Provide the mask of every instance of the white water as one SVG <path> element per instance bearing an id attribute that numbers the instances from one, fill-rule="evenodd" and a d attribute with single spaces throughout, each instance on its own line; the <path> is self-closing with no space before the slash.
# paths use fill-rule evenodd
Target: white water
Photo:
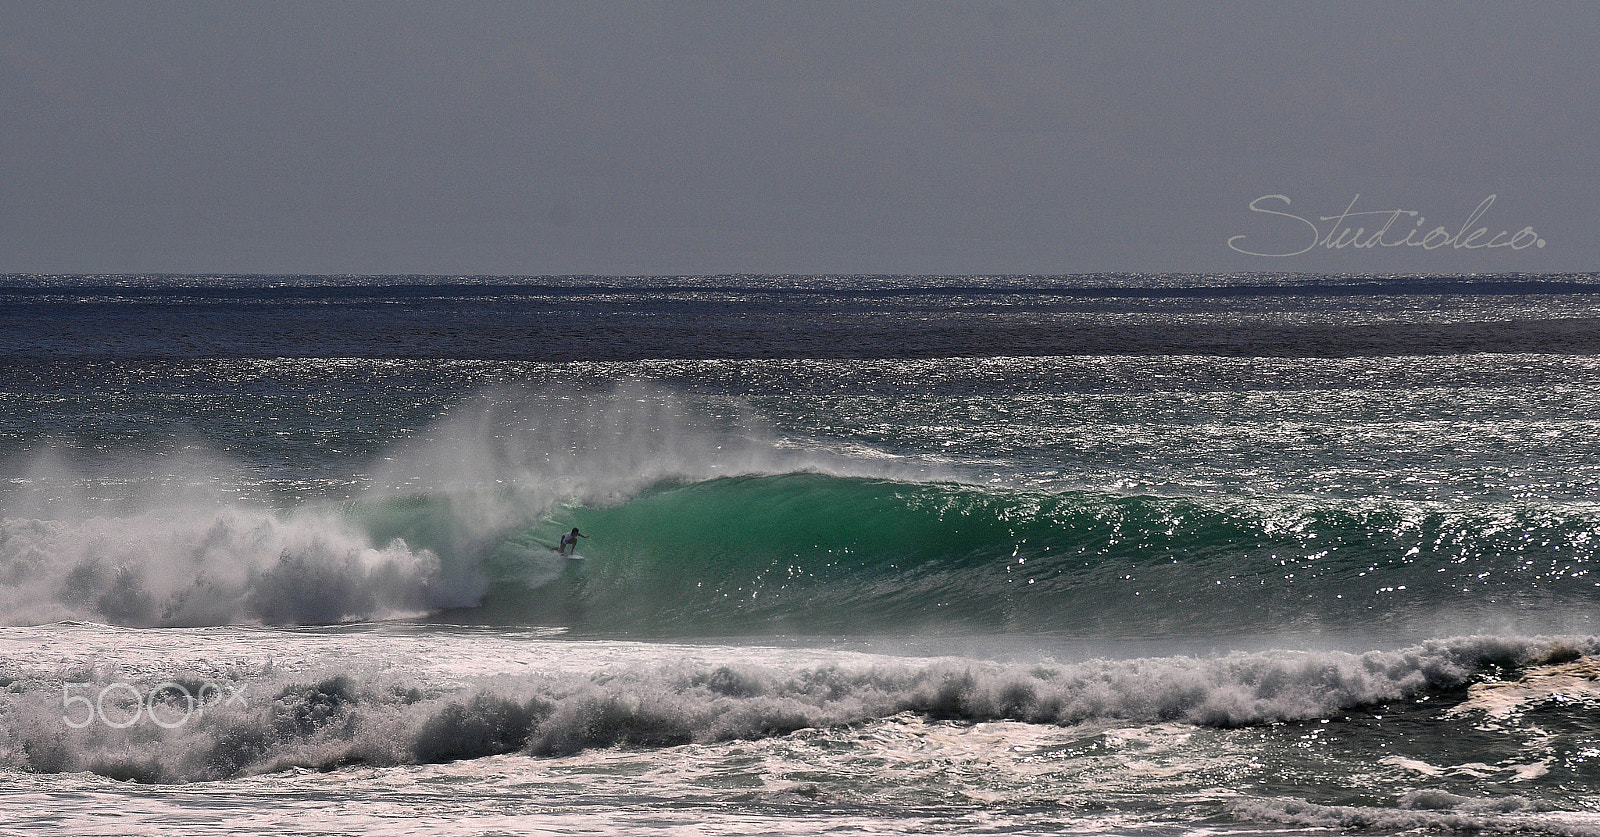
<path id="1" fill-rule="evenodd" d="M 1373 828 L 1434 827 L 1581 834 L 1594 823 L 1588 815 L 1546 813 L 1539 805 L 1420 795 L 1404 811 L 1359 811 L 1245 794 L 1237 782 L 1258 781 L 1276 757 L 1257 728 L 1231 725 L 1305 718 L 1311 743 L 1350 707 L 1420 695 L 1469 680 L 1479 658 L 1523 662 L 1600 648 L 1595 640 L 1460 639 L 1390 652 L 1282 652 L 1021 664 L 863 653 L 822 647 L 570 641 L 547 632 L 375 625 L 316 629 L 220 628 L 135 630 L 88 624 L 61 624 L 0 631 L 7 787 L 0 795 L 0 819 L 11 833 L 192 834 L 795 833 L 1166 833 L 1174 821 L 1219 814 L 1295 828 L 1389 816 Z M 486 696 L 550 701 L 526 749 L 440 764 L 416 763 L 419 753 L 465 752 L 481 745 L 485 727 L 473 713 Z M 111 692 L 91 725 L 67 728 L 87 706 L 63 698 L 129 682 L 138 691 L 171 681 L 223 684 L 185 723 L 181 702 L 156 707 L 165 730 L 147 716 L 121 730 L 133 710 L 125 690 Z M 201 782 L 205 760 L 227 754 L 224 738 L 254 729 L 275 742 L 229 777 Z M 30 773 L 26 761 L 55 748 L 73 762 L 62 767 L 158 780 L 134 785 L 92 773 Z M 342 675 L 351 679 L 354 704 L 320 705 L 298 688 Z M 1507 781 L 1538 774 L 1538 762 L 1499 766 Z M 1397 780 L 1416 768 L 1401 760 L 1368 766 Z M 649 741 L 650 731 L 685 734 L 684 743 Z"/>

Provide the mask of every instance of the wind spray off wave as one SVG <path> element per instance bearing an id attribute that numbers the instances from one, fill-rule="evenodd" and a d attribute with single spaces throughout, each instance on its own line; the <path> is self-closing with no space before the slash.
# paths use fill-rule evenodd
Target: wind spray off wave
<path id="1" fill-rule="evenodd" d="M 476 605 L 488 590 L 484 563 L 513 536 L 573 503 L 597 507 L 620 502 L 663 480 L 697 480 L 719 475 L 828 469 L 840 473 L 889 473 L 893 466 L 811 451 L 778 448 L 735 411 L 712 415 L 657 387 L 628 386 L 572 392 L 506 388 L 486 393 L 444 417 L 414 440 L 381 455 L 354 498 L 308 498 L 288 508 L 219 498 L 237 493 L 238 468 L 201 455 L 182 469 L 185 484 L 165 495 L 148 480 L 149 464 L 91 465 L 77 471 L 57 461 L 34 468 L 21 491 L 11 492 L 0 528 L 0 622 L 28 625 L 73 618 L 122 625 L 317 624 L 390 618 Z"/>

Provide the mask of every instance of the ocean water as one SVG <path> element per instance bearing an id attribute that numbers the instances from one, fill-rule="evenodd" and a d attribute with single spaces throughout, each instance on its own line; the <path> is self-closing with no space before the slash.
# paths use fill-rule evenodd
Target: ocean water
<path id="1" fill-rule="evenodd" d="M 1600 835 L 1600 276 L 1103 276 L 1068 277 L 0 277 L 0 834 L 1112 834 L 1491 833 Z M 575 525 L 587 535 L 574 559 L 551 549 Z"/>

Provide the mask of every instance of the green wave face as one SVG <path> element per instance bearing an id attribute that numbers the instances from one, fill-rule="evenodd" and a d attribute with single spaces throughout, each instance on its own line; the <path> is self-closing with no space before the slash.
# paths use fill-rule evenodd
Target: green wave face
<path id="1" fill-rule="evenodd" d="M 618 506 L 569 508 L 505 539 L 483 560 L 490 587 L 474 618 L 497 623 L 563 624 L 579 631 L 657 635 L 853 632 L 980 632 L 1171 636 L 1193 631 L 1238 632 L 1310 631 L 1410 619 L 1484 619 L 1513 605 L 1523 613 L 1588 613 L 1597 587 L 1586 576 L 1600 529 L 1591 512 L 1490 506 L 1461 510 L 1401 503 L 1253 501 L 1014 491 L 953 484 L 914 484 L 793 473 L 660 486 Z M 560 558 L 550 548 L 573 525 L 591 537 L 579 543 L 583 561 Z"/>

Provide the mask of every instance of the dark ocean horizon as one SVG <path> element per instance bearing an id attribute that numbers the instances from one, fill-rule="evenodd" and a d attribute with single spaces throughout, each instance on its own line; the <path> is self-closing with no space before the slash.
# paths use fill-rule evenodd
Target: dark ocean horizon
<path id="1" fill-rule="evenodd" d="M 1343 357 L 1523 352 L 1592 354 L 1600 351 L 1600 321 L 1588 309 L 1600 295 L 1600 274 L 1452 276 L 1099 274 L 1061 277 L 777 276 L 643 277 L 0 276 L 0 357 L 23 359 L 69 358 L 342 357 L 567 361 L 736 358 L 891 358 L 1187 354 L 1244 357 Z"/>

